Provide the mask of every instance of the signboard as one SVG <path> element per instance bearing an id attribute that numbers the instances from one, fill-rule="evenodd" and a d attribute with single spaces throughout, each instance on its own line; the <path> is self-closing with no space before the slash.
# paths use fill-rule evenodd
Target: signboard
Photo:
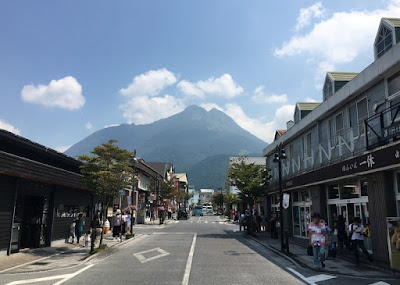
<path id="1" fill-rule="evenodd" d="M 114 207 L 113 205 L 114 210 L 120 209 L 119 208 L 119 204 L 114 204 Z"/>
<path id="2" fill-rule="evenodd" d="M 132 197 L 131 196 L 127 196 L 127 200 L 128 206 L 131 206 L 132 204 Z"/>
<path id="3" fill-rule="evenodd" d="M 282 205 L 284 209 L 288 209 L 289 205 L 290 195 L 286 193 L 284 193 L 283 196 L 283 203 Z"/>
<path id="4" fill-rule="evenodd" d="M 398 217 L 387 217 L 387 224 L 388 244 L 389 256 L 392 270 L 393 269 L 400 270 L 400 218 Z"/>
<path id="5" fill-rule="evenodd" d="M 112 207 L 108 207 L 107 210 L 107 217 L 112 217 L 113 215 L 113 208 Z"/>
<path id="6" fill-rule="evenodd" d="M 125 196 L 125 190 L 119 190 L 119 192 L 121 196 Z"/>
<path id="7" fill-rule="evenodd" d="M 382 129 L 382 138 L 386 140 L 400 135 L 400 121 L 396 122 L 391 125 Z"/>

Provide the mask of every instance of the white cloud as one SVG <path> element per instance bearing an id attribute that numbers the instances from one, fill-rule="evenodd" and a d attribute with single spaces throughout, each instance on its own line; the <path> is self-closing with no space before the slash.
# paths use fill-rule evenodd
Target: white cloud
<path id="1" fill-rule="evenodd" d="M 68 145 L 66 146 L 59 146 L 54 148 L 55 150 L 62 153 L 69 149 L 72 145 Z"/>
<path id="2" fill-rule="evenodd" d="M 112 124 L 108 125 L 105 125 L 104 128 L 106 128 L 120 126 L 120 124 Z"/>
<path id="3" fill-rule="evenodd" d="M 206 95 L 215 95 L 226 98 L 233 98 L 239 95 L 243 92 L 243 88 L 235 82 L 230 74 L 224 74 L 218 78 L 212 77 L 204 81 L 200 81 L 193 83 L 183 80 L 179 82 L 178 87 L 184 95 L 196 96 L 201 98 Z"/>
<path id="4" fill-rule="evenodd" d="M 283 43 L 281 47 L 275 49 L 274 54 L 278 57 L 292 56 L 297 55 L 304 54 L 308 56 L 307 62 L 316 64 L 318 69 L 316 78 L 318 81 L 323 80 L 323 75 L 328 71 L 333 71 L 337 64 L 352 62 L 359 55 L 364 54 L 372 57 L 372 46 L 376 35 L 381 17 L 397 17 L 400 13 L 400 0 L 391 0 L 384 9 L 378 9 L 369 11 L 365 10 L 361 11 L 337 12 L 315 23 L 311 31 L 305 34 L 296 33 L 289 41 Z M 318 9 L 323 9 L 322 6 Z"/>
<path id="5" fill-rule="evenodd" d="M 82 87 L 75 78 L 71 76 L 66 77 L 58 80 L 53 80 L 47 85 L 28 85 L 24 86 L 21 92 L 22 97 L 23 101 L 33 103 L 41 104 L 46 106 L 57 107 L 70 110 L 78 109 L 82 107 L 85 103 L 85 99 L 82 95 Z"/>
<path id="6" fill-rule="evenodd" d="M 123 95 L 132 97 L 149 96 L 156 96 L 166 87 L 176 83 L 177 79 L 175 74 L 164 68 L 157 70 L 151 70 L 146 73 L 139 75 L 134 77 L 132 83 L 126 88 L 121 89 L 120 92 Z"/>
<path id="7" fill-rule="evenodd" d="M 234 119 L 237 124 L 244 129 L 248 131 L 259 138 L 269 143 L 273 141 L 276 129 L 286 129 L 286 122 L 293 119 L 295 105 L 284 105 L 277 109 L 274 116 L 273 120 L 269 122 L 261 122 L 260 120 L 248 117 L 244 112 L 240 106 L 235 104 L 227 104 L 225 113 Z"/>
<path id="8" fill-rule="evenodd" d="M 163 97 L 155 97 L 141 96 L 133 98 L 124 104 L 119 107 L 123 110 L 123 115 L 126 119 L 128 123 L 145 124 L 151 123 L 157 120 L 171 116 L 184 110 L 185 109 L 185 105 L 182 100 L 172 97 L 174 96 L 166 95 Z"/>
<path id="9" fill-rule="evenodd" d="M 3 129 L 7 131 L 11 132 L 15 134 L 20 135 L 20 133 L 21 133 L 19 129 L 8 123 L 0 119 L 0 129 Z"/>
<path id="10" fill-rule="evenodd" d="M 306 26 L 310 25 L 312 18 L 320 18 L 324 15 L 325 11 L 323 7 L 321 2 L 318 2 L 307 8 L 302 8 L 299 13 L 299 15 L 297 19 L 297 24 L 295 28 L 296 32 L 300 30 Z"/>
<path id="11" fill-rule="evenodd" d="M 91 130 L 93 129 L 93 127 L 92 123 L 89 122 L 85 124 L 86 129 Z"/>
<path id="12" fill-rule="evenodd" d="M 212 109 L 216 109 L 220 111 L 223 111 L 223 109 L 216 104 L 214 103 L 202 103 L 204 104 L 200 104 L 200 107 L 204 108 L 205 110 L 210 111 Z"/>
<path id="13" fill-rule="evenodd" d="M 318 102 L 318 101 L 310 97 L 307 97 L 305 100 L 305 102 Z"/>
<path id="14" fill-rule="evenodd" d="M 261 104 L 278 103 L 283 103 L 287 102 L 287 95 L 285 94 L 280 95 L 272 94 L 266 94 L 264 90 L 266 88 L 263 86 L 258 86 L 255 90 L 252 99 L 255 103 Z"/>

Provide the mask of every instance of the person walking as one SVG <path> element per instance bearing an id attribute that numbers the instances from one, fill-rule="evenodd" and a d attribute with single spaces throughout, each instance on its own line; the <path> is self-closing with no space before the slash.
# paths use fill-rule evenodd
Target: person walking
<path id="1" fill-rule="evenodd" d="M 261 212 L 261 217 L 260 215 L 261 223 L 261 231 L 266 231 L 266 217 L 264 212 Z"/>
<path id="2" fill-rule="evenodd" d="M 116 240 L 121 241 L 120 234 L 121 234 L 121 230 L 122 220 L 121 213 L 120 209 L 117 209 L 115 216 L 113 218 L 113 239 Z"/>
<path id="3" fill-rule="evenodd" d="M 372 258 L 367 250 L 364 245 L 364 240 L 363 236 L 367 234 L 366 233 L 364 226 L 360 223 L 360 218 L 358 217 L 353 218 L 353 223 L 349 225 L 349 233 L 351 236 L 351 240 L 353 244 L 355 252 L 355 257 L 358 264 L 359 260 L 359 248 L 361 249 L 366 256 L 370 262 L 372 262 Z"/>
<path id="4" fill-rule="evenodd" d="M 84 227 L 85 222 L 83 218 L 83 214 L 81 213 L 80 212 L 76 221 L 75 231 L 77 240 L 77 243 L 79 246 L 80 238 L 82 235 L 83 229 L 83 225 Z"/>
<path id="5" fill-rule="evenodd" d="M 327 238 L 326 229 L 325 225 L 322 225 L 320 221 L 320 213 L 313 213 L 313 222 L 308 225 L 309 239 L 309 244 L 313 247 L 314 265 L 315 268 L 325 268 L 325 246 L 327 243 Z"/>

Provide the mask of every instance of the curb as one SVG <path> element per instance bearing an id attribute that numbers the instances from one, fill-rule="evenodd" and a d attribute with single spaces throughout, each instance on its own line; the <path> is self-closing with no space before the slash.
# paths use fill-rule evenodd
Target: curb
<path id="1" fill-rule="evenodd" d="M 7 271 L 14 269 L 34 263 L 40 261 L 68 252 L 69 251 L 65 251 L 61 252 L 45 257 L 41 258 L 37 260 L 30 261 L 13 267 L 5 269 L 1 271 L 0 270 L 0 275 L 5 274 L 27 274 L 31 273 L 48 272 L 59 270 L 71 269 L 72 268 L 80 266 L 88 262 L 94 258 L 102 255 L 103 254 L 108 253 L 110 249 L 118 248 L 119 246 L 128 244 L 128 243 L 137 239 L 143 236 L 143 234 L 135 234 L 135 236 L 134 237 L 119 243 L 113 245 L 107 248 L 107 249 L 95 254 L 89 255 L 83 259 L 82 259 L 80 263 L 72 266 L 63 267 L 50 269 L 27 271 L 19 272 L 7 273 Z"/>
<path id="2" fill-rule="evenodd" d="M 348 274 L 346 274 L 339 272 L 333 271 L 319 270 L 302 262 L 298 262 L 293 259 L 295 258 L 292 258 L 284 254 L 275 248 L 266 244 L 262 242 L 256 238 L 251 236 L 248 236 L 263 246 L 278 254 L 282 257 L 291 262 L 298 267 L 302 268 L 306 268 L 315 272 L 329 274 L 335 274 L 339 276 L 353 277 L 361 279 L 369 279 L 372 277 L 366 277 Z M 377 275 L 373 277 L 384 280 L 391 280 L 396 279 L 400 276 L 395 272 L 388 271 L 384 271 L 385 273 L 390 274 L 393 276 L 389 276 Z M 369 265 L 364 265 L 369 267 L 372 269 L 376 270 L 375 268 Z M 381 269 L 377 268 L 379 271 L 383 271 Z M 298 246 L 301 246 L 296 243 L 294 243 Z"/>
<path id="3" fill-rule="evenodd" d="M 266 244 L 260 241 L 256 238 L 249 235 L 250 238 L 258 243 L 263 246 L 277 254 L 293 264 L 298 267 L 303 267 L 295 261 L 295 260 L 288 256 L 284 254 L 278 250 L 273 247 Z M 246 234 L 241 234 L 244 235 Z"/>

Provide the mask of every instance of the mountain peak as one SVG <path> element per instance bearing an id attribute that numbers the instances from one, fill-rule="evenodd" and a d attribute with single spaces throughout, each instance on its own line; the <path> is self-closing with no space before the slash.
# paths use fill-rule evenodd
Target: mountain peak
<path id="1" fill-rule="evenodd" d="M 208 112 L 205 109 L 197 105 L 190 105 L 183 111 L 186 112 L 203 112 L 201 113 Z"/>

